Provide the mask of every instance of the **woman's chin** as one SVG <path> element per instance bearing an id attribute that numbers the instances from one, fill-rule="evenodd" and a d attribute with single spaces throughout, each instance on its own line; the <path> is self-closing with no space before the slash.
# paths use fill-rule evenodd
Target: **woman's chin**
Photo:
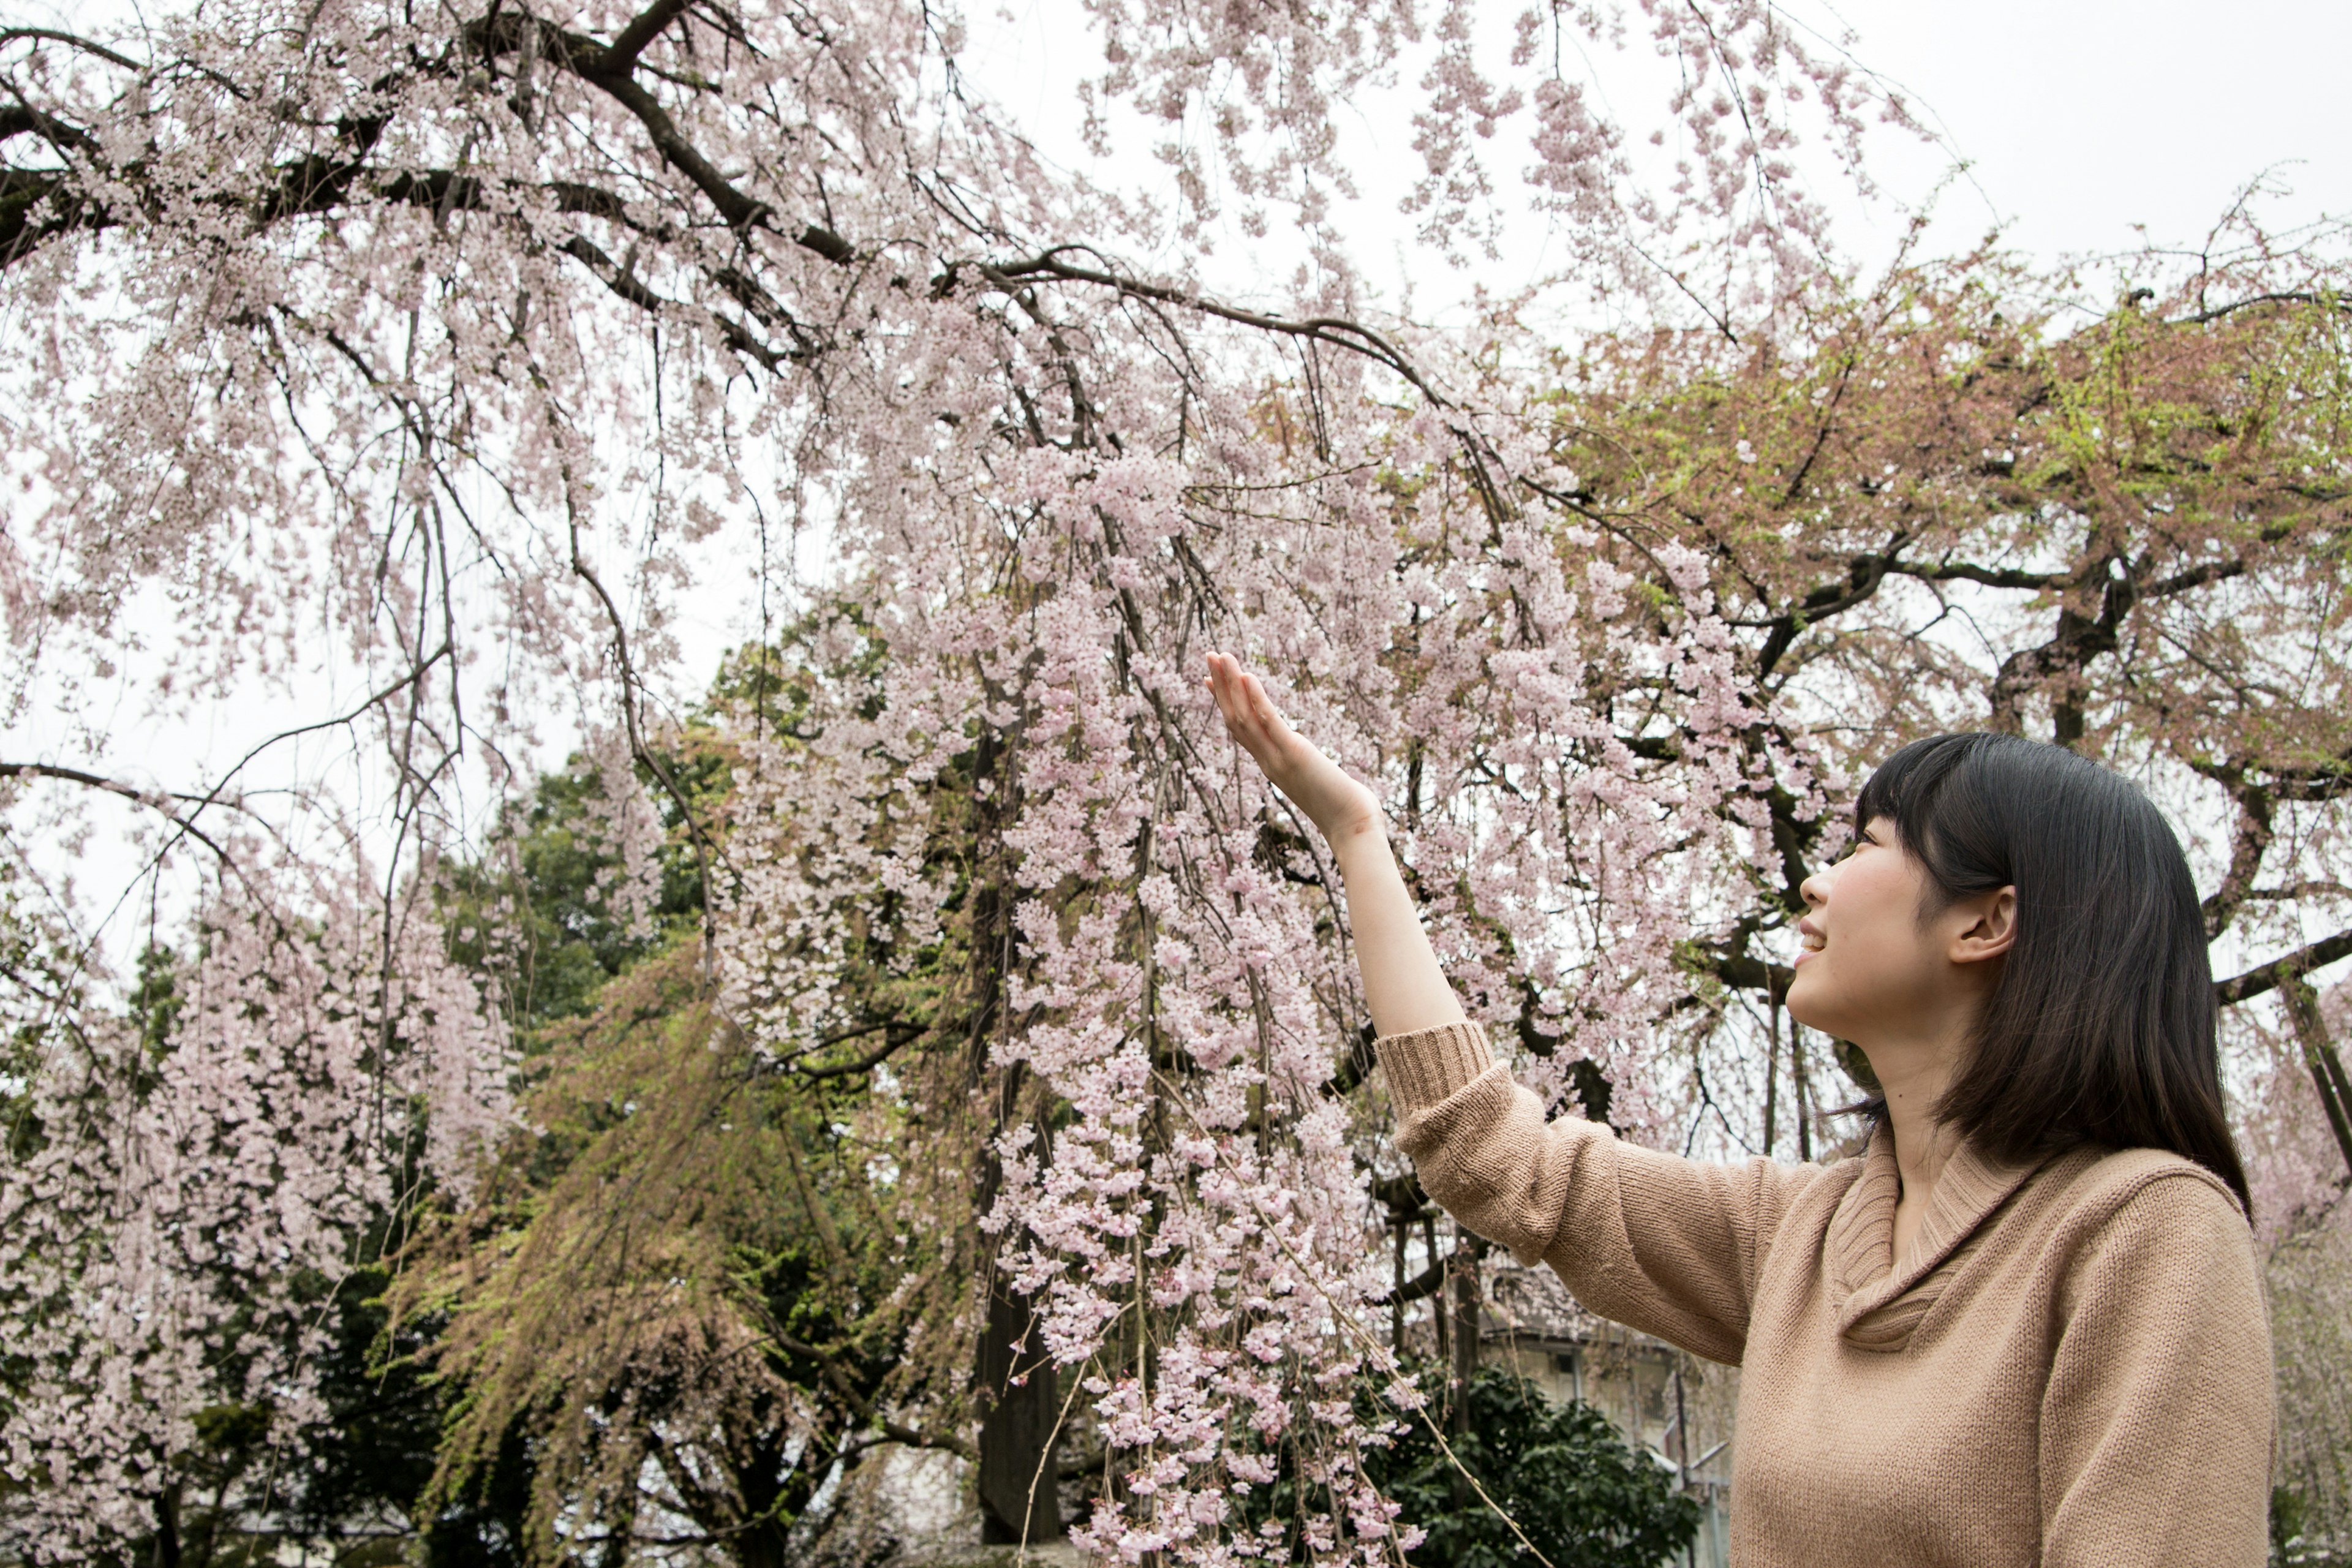
<path id="1" fill-rule="evenodd" d="M 1811 971 L 1818 967 L 1818 959 L 1811 963 L 1801 963 L 1797 965 L 1782 1002 L 1791 1018 L 1800 1025 L 1817 1029 L 1828 1029 L 1821 1004 L 1821 980 Z"/>

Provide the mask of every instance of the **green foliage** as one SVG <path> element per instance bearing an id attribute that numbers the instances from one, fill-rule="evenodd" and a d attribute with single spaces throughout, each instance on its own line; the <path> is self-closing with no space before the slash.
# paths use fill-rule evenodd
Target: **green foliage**
<path id="1" fill-rule="evenodd" d="M 659 854 L 659 884 L 648 931 L 635 931 L 615 907 L 614 884 L 623 868 L 595 814 L 606 790 L 598 770 L 576 754 L 562 771 L 541 778 L 526 801 L 511 804 L 489 850 L 480 860 L 446 868 L 442 902 L 455 957 L 490 974 L 503 992 L 508 1016 L 530 1045 L 546 1023 L 586 1014 L 605 984 L 696 930 L 703 906 L 703 866 L 684 809 L 641 761 L 636 771 L 662 813 L 667 839 Z M 656 761 L 702 821 L 724 787 L 727 759 L 698 732 L 690 732 Z"/>
<path id="2" fill-rule="evenodd" d="M 700 709 L 631 765 L 658 813 L 664 832 L 649 931 L 634 931 L 616 908 L 613 891 L 623 865 L 599 818 L 607 788 L 602 772 L 583 753 L 537 781 L 527 798 L 510 803 L 481 858 L 443 868 L 442 911 L 455 956 L 489 975 L 500 987 L 508 1017 L 532 1048 L 546 1024 L 591 1013 L 604 985 L 697 932 L 704 909 L 707 876 L 724 873 L 713 856 L 724 831 L 735 756 L 711 722 L 718 713 L 749 717 L 754 734 L 793 735 L 806 706 L 812 678 L 804 668 L 788 665 L 776 649 L 751 644 L 727 656 Z"/>
<path id="3" fill-rule="evenodd" d="M 2269 1528 L 2272 1563 L 2283 1568 L 2346 1568 L 2352 1563 L 2352 1558 L 2330 1549 L 2324 1521 L 2309 1497 L 2294 1486 L 2284 1484 L 2273 1488 L 2270 1503 Z"/>
<path id="4" fill-rule="evenodd" d="M 2291 1487 L 2281 1485 L 2273 1488 L 2271 1496 L 2269 1517 L 2269 1532 L 2273 1559 L 2282 1562 L 2289 1561 L 2290 1551 L 2304 1533 L 2307 1510 L 2302 1494 Z"/>
<path id="5" fill-rule="evenodd" d="M 2279 1239 L 2265 1261 L 2281 1431 L 2271 1526 L 2279 1561 L 2321 1565 L 2340 1560 L 2333 1548 L 2352 1541 L 2352 1215 L 2339 1204 Z"/>
<path id="6" fill-rule="evenodd" d="M 956 1302 L 933 1292 L 942 1277 L 889 1211 L 868 1165 L 893 1158 L 893 1113 L 857 1075 L 809 1079 L 763 1063 L 701 994 L 698 949 L 688 942 L 635 965 L 602 990 L 593 1013 L 545 1026 L 542 1080 L 529 1101 L 533 1125 L 468 1208 L 439 1216 L 393 1294 L 400 1321 L 430 1329 L 426 1363 L 456 1397 L 424 1499 L 429 1510 L 500 1488 L 499 1468 L 519 1439 L 532 1456 L 521 1540 L 526 1561 L 562 1561 L 565 1532 L 581 1528 L 626 1539 L 646 1504 L 684 1516 L 745 1564 L 779 1563 L 827 1527 L 819 1505 L 830 1470 L 854 1467 L 920 1389 L 909 1352 L 924 1330 L 955 1322 Z"/>
<path id="7" fill-rule="evenodd" d="M 1366 1473 L 1402 1510 L 1395 1524 L 1422 1530 L 1424 1539 L 1405 1556 L 1410 1568 L 1542 1568 L 1519 1541 L 1521 1531 L 1553 1568 L 1661 1568 L 1693 1542 L 1702 1515 L 1698 1504 L 1676 1490 L 1672 1477 L 1649 1456 L 1632 1447 L 1603 1414 L 1579 1400 L 1554 1405 L 1525 1380 L 1496 1368 L 1481 1368 L 1472 1382 L 1466 1431 L 1449 1422 L 1441 1403 L 1447 1381 L 1444 1368 L 1430 1366 L 1413 1379 L 1429 1402 L 1423 1412 L 1392 1413 L 1367 1385 L 1358 1391 L 1360 1413 L 1370 1425 L 1399 1426 L 1390 1447 L 1365 1454 Z M 1305 1561 L 1297 1521 L 1327 1507 L 1318 1485 L 1300 1486 L 1302 1447 L 1312 1448 L 1317 1433 L 1295 1426 L 1276 1442 L 1276 1479 L 1243 1502 L 1241 1526 L 1262 1540 L 1280 1531 L 1269 1561 Z M 1310 1476 L 1328 1456 L 1309 1455 L 1304 1468 Z M 1443 1447 L 1430 1427 L 1432 1420 L 1446 1430 Z"/>
<path id="8" fill-rule="evenodd" d="M 1470 1384 L 1467 1428 L 1449 1435 L 1451 1461 L 1419 1418 L 1374 1465 L 1383 1491 L 1404 1509 L 1400 1522 L 1419 1526 L 1427 1536 L 1408 1556 L 1414 1568 L 1536 1568 L 1512 1523 L 1555 1568 L 1655 1568 L 1681 1552 L 1693 1540 L 1702 1516 L 1697 1503 L 1676 1490 L 1671 1476 L 1650 1457 L 1633 1448 L 1601 1413 L 1580 1401 L 1553 1405 L 1528 1383 L 1496 1368 L 1484 1368 Z M 1483 1502 L 1460 1472 L 1467 1471 L 1510 1521 Z"/>
<path id="9" fill-rule="evenodd" d="M 586 757 L 539 782 L 479 861 L 444 869 L 444 911 L 455 952 L 501 988 L 530 1062 L 527 1121 L 470 1205 L 430 1210 L 391 1292 L 392 1316 L 369 1366 L 412 1379 L 423 1403 L 391 1401 L 373 1416 L 413 1518 L 431 1521 L 430 1563 L 499 1565 L 562 1556 L 561 1532 L 584 1527 L 625 1541 L 647 1502 L 695 1521 L 732 1560 L 759 1565 L 806 1552 L 827 1528 L 837 1479 L 887 1437 L 885 1415 L 918 1416 L 935 1386 L 963 1397 L 970 1350 L 962 1312 L 970 1265 L 919 1255 L 896 1209 L 936 1173 L 899 1173 L 903 1124 L 925 1112 L 855 1065 L 866 1057 L 923 1043 L 953 1011 L 958 951 L 898 952 L 887 928 L 849 931 L 843 945 L 864 1010 L 781 1060 L 756 1052 L 705 995 L 698 935 L 708 877 L 726 877 L 730 787 L 740 759 L 698 715 L 634 766 L 666 829 L 651 931 L 628 929 L 613 895 L 620 861 L 604 829 L 605 777 Z M 753 717 L 759 736 L 793 737 L 811 677 L 768 648 L 733 654 L 712 684 L 709 707 Z M 429 1435 L 409 1424 L 429 1407 Z"/>
<path id="10" fill-rule="evenodd" d="M 139 1026 L 142 1041 L 151 1055 L 162 1055 L 175 1027 L 184 1003 L 179 989 L 180 959 L 169 947 L 152 942 L 141 950 L 136 962 L 136 978 L 128 998 L 132 1017 Z"/>
<path id="11" fill-rule="evenodd" d="M 321 1367 L 320 1394 L 335 1415 L 314 1447 L 289 1513 L 303 1531 L 331 1542 L 357 1521 L 406 1518 L 423 1533 L 425 1568 L 512 1568 L 521 1560 L 509 1544 L 520 1538 L 527 1489 L 528 1461 L 520 1443 L 484 1471 L 480 1484 L 422 1518 L 416 1507 L 433 1474 L 449 1401 L 414 1360 L 425 1342 L 413 1324 L 396 1331 L 385 1302 L 395 1275 L 380 1258 L 343 1281 L 334 1319 L 335 1341 Z"/>

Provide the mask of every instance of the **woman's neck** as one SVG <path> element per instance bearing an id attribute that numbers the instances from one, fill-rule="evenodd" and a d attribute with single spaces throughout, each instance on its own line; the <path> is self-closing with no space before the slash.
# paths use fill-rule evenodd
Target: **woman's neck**
<path id="1" fill-rule="evenodd" d="M 1958 1064 L 1958 1042 L 1923 1041 L 1906 1047 L 1866 1051 L 1885 1098 L 1901 1188 L 1895 1215 L 1891 1263 L 1898 1266 L 1907 1255 L 1925 1217 L 1938 1177 L 1962 1141 L 1955 1129 L 1935 1118 L 1935 1109 L 1950 1083 Z"/>

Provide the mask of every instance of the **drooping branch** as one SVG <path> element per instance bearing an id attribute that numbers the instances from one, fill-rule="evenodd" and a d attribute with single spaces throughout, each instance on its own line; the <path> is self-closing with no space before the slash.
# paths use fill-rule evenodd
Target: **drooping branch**
<path id="1" fill-rule="evenodd" d="M 137 71 L 148 68 L 139 62 L 94 41 L 69 31 L 36 26 L 0 28 L 0 47 L 24 39 L 58 43 L 82 53 L 89 54 L 123 68 Z"/>
<path id="2" fill-rule="evenodd" d="M 980 264 L 978 270 L 991 281 L 1007 289 L 1041 279 L 1087 284 L 1114 290 L 1123 296 L 1179 307 L 1192 312 L 1271 333 L 1327 344 L 1372 359 L 1405 380 L 1435 407 L 1451 407 L 1452 404 L 1426 381 L 1409 357 L 1380 333 L 1354 321 L 1338 317 L 1290 318 L 1234 305 L 1196 292 L 1126 275 L 1102 268 L 1076 265 L 1063 258 L 1066 254 L 1087 247 L 1063 245 L 1026 259 Z"/>
<path id="3" fill-rule="evenodd" d="M 73 784 L 121 796 L 157 813 L 172 823 L 179 832 L 203 844 L 226 864 L 233 861 L 226 849 L 169 804 L 174 802 L 203 806 L 217 803 L 217 796 L 143 790 L 133 784 L 75 768 L 48 763 L 0 762 L 0 779 L 22 776 L 42 777 Z"/>

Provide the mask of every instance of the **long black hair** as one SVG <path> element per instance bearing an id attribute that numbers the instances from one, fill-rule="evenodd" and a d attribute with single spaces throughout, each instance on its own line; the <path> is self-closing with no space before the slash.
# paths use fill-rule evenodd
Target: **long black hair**
<path id="1" fill-rule="evenodd" d="M 2218 1067 L 2217 1011 L 2200 902 L 2182 847 L 2154 804 L 2131 782 L 2063 748 L 2003 734 L 1955 732 L 1912 742 L 1887 758 L 1865 784 L 1855 806 L 1856 832 L 1874 819 L 1890 823 L 1904 849 L 1920 862 L 1944 902 L 2015 886 L 2018 928 L 1965 1061 L 1935 1112 L 1990 1155 L 2032 1159 L 2084 1143 L 2171 1150 L 2225 1181 L 2251 1214 L 2245 1176 L 2226 1118 Z"/>

